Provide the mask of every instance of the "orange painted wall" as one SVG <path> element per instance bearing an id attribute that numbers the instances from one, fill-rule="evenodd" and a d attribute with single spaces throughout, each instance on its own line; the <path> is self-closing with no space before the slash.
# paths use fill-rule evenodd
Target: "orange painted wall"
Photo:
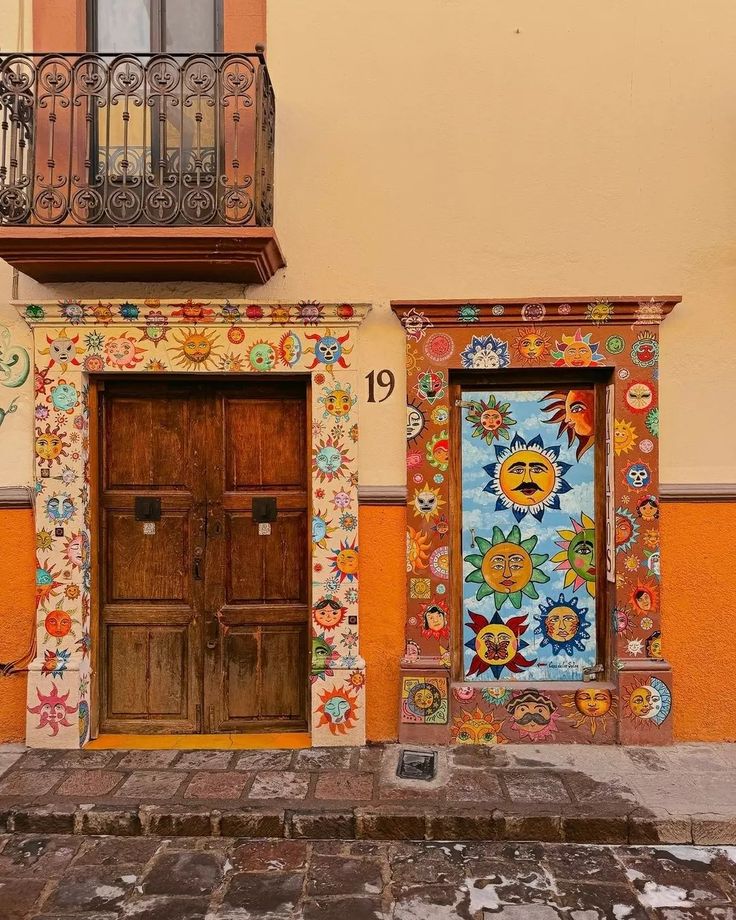
<path id="1" fill-rule="evenodd" d="M 663 631 L 666 657 L 673 663 L 675 679 L 675 736 L 677 740 L 736 740 L 736 669 L 733 665 L 734 642 L 731 610 L 736 610 L 736 567 L 725 566 L 736 525 L 736 503 L 664 503 L 661 515 Z M 400 506 L 363 506 L 360 511 L 361 543 L 361 650 L 367 666 L 367 735 L 373 741 L 396 739 L 398 732 L 399 661 L 404 650 L 405 588 L 405 509 Z M 0 661 L 12 660 L 26 651 L 33 623 L 34 599 L 34 534 L 31 512 L 26 510 L 0 510 Z M 0 677 L 0 742 L 23 740 L 25 717 L 25 676 Z M 701 573 L 717 572 L 717 595 L 703 593 Z M 706 625 L 709 635 L 707 658 L 694 644 Z M 698 533 L 699 549 L 697 557 L 690 552 L 690 535 Z"/>
<path id="2" fill-rule="evenodd" d="M 661 511 L 662 607 L 663 653 L 673 666 L 674 680 L 674 740 L 736 741 L 736 681 L 734 623 L 736 604 L 736 567 L 733 563 L 733 538 L 736 531 L 736 503 L 664 503 Z M 697 537 L 697 551 L 692 550 Z"/>
<path id="3" fill-rule="evenodd" d="M 405 584 L 406 510 L 404 506 L 362 506 L 359 513 L 360 537 L 360 649 L 366 662 L 367 736 L 369 741 L 395 740 L 398 736 L 399 679 L 399 663 L 404 651 L 404 625 L 406 613 Z"/>
<path id="4" fill-rule="evenodd" d="M 0 603 L 0 663 L 18 658 L 27 651 L 34 627 L 35 595 L 35 545 L 33 519 L 29 509 L 0 509 Z M 24 673 L 11 676 L 0 676 L 0 742 L 20 742 L 25 738 L 25 716 L 26 678 Z"/>

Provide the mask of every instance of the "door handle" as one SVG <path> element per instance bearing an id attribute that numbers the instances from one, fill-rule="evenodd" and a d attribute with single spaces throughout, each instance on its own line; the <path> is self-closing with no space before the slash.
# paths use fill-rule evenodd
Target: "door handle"
<path id="1" fill-rule="evenodd" d="M 213 650 L 217 647 L 218 639 L 218 620 L 213 617 L 206 621 L 206 645 L 208 649 Z"/>

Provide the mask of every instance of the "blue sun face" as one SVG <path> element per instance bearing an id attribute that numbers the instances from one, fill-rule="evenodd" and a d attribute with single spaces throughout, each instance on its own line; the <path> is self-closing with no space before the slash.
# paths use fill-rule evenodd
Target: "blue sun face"
<path id="1" fill-rule="evenodd" d="M 540 648 L 550 647 L 554 656 L 563 653 L 571 657 L 577 652 L 582 652 L 585 647 L 585 641 L 591 637 L 588 631 L 591 625 L 587 618 L 588 608 L 580 608 L 578 599 L 573 596 L 566 600 L 564 593 L 560 593 L 556 601 L 548 597 L 545 604 L 540 605 L 540 612 L 535 618 L 537 623 L 535 634 L 542 636 Z"/>
<path id="2" fill-rule="evenodd" d="M 537 436 L 528 442 L 517 434 L 509 446 L 495 446 L 497 462 L 484 466 L 484 470 L 490 477 L 490 481 L 483 490 L 497 496 L 496 510 L 511 510 L 516 520 L 520 521 L 528 514 L 541 521 L 547 508 L 556 510 L 560 509 L 559 495 L 569 492 L 571 487 L 564 477 L 572 465 L 559 460 L 560 447 L 555 445 L 546 448 L 541 437 Z"/>
<path id="3" fill-rule="evenodd" d="M 492 335 L 485 336 L 472 336 L 471 341 L 461 353 L 461 360 L 463 368 L 484 369 L 496 369 L 508 366 L 510 362 L 508 344 Z"/>

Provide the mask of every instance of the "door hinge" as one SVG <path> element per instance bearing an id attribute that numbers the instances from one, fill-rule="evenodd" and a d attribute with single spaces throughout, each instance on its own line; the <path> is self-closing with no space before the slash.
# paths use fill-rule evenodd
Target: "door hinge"
<path id="1" fill-rule="evenodd" d="M 590 667 L 583 668 L 583 680 L 587 682 L 588 681 L 593 681 L 597 679 L 597 675 L 603 673 L 604 669 L 603 664 L 597 664 Z"/>

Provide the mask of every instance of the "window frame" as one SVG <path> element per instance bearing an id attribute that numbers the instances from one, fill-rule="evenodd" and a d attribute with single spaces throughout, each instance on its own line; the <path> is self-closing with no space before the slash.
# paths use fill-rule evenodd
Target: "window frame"
<path id="1" fill-rule="evenodd" d="M 141 56 L 157 54 L 216 54 L 223 53 L 224 45 L 224 21 L 223 0 L 212 0 L 214 20 L 215 48 L 203 50 L 199 49 L 190 49 L 186 52 L 170 52 L 163 50 L 164 41 L 166 32 L 166 0 L 151 0 L 152 16 L 151 14 L 150 52 L 135 52 Z M 98 47 L 99 14 L 98 14 L 99 0 L 87 0 L 87 49 L 89 53 L 108 54 L 114 54 Z"/>

